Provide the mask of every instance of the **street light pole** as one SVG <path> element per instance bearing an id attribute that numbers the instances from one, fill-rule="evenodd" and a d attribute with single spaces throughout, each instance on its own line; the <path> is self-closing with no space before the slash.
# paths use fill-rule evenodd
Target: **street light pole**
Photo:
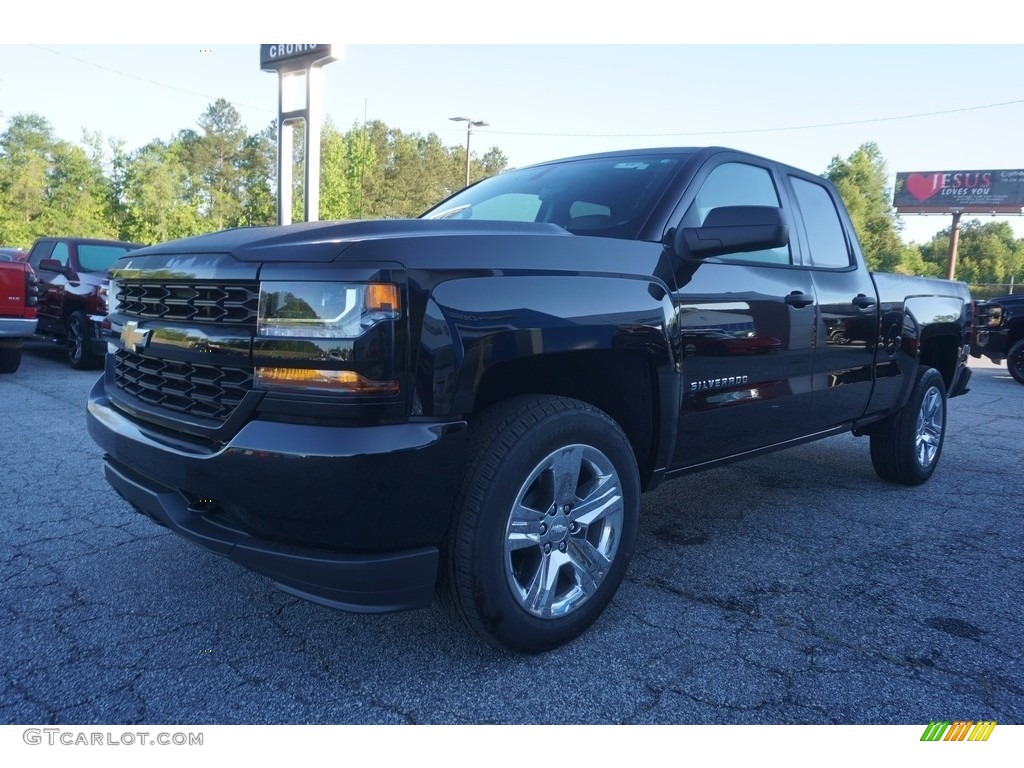
<path id="1" fill-rule="evenodd" d="M 470 144 L 472 131 L 473 127 L 481 127 L 490 125 L 484 121 L 475 121 L 468 117 L 453 117 L 449 120 L 459 122 L 466 122 L 467 126 L 465 185 L 469 187 L 470 179 Z"/>

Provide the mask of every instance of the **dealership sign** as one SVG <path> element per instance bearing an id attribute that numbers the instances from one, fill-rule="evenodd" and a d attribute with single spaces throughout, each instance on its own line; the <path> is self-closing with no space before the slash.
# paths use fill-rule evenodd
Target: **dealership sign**
<path id="1" fill-rule="evenodd" d="M 305 70 L 312 65 L 327 63 L 336 59 L 332 54 L 332 44 L 261 44 L 260 49 L 260 65 L 262 70 L 285 72 Z"/>
<path id="2" fill-rule="evenodd" d="M 894 205 L 898 213 L 952 213 L 961 212 L 1021 214 L 1024 207 L 1024 170 L 984 170 L 980 171 L 950 171 L 898 173 L 895 186 Z"/>

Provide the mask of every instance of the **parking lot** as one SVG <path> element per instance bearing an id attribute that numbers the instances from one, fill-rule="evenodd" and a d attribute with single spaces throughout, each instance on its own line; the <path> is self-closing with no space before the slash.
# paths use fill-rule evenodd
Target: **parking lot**
<path id="1" fill-rule="evenodd" d="M 865 439 L 843 436 L 667 483 L 644 499 L 636 554 L 617 598 L 589 632 L 564 648 L 541 656 L 508 656 L 480 643 L 438 608 L 385 616 L 343 614 L 290 597 L 262 578 L 180 539 L 133 512 L 102 479 L 101 454 L 85 430 L 84 402 L 98 373 L 70 370 L 56 349 L 32 343 L 17 374 L 0 377 L 0 645 L 0 724 L 463 723 L 750 723 L 925 724 L 938 718 L 1024 723 L 1024 536 L 1022 532 L 1024 391 L 999 365 L 973 360 L 972 392 L 949 403 L 947 438 L 938 472 L 918 489 L 889 485 L 875 478 Z"/>

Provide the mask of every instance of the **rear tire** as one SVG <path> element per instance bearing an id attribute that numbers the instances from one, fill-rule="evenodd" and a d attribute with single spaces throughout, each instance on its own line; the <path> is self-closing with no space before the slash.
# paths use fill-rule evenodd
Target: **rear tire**
<path id="1" fill-rule="evenodd" d="M 871 457 L 875 472 L 884 480 L 907 485 L 918 485 L 928 480 L 933 473 L 940 457 L 946 427 L 946 390 L 941 374 L 933 368 L 922 368 L 918 373 L 915 385 L 905 406 L 869 437 Z"/>
<path id="2" fill-rule="evenodd" d="M 0 373 L 13 373 L 17 371 L 20 366 L 22 358 L 22 346 L 18 346 L 8 347 L 0 346 Z"/>
<path id="3" fill-rule="evenodd" d="M 1013 378 L 1020 384 L 1024 384 L 1024 339 L 1020 339 L 1012 345 L 1008 353 L 1006 362 L 1008 371 Z"/>
<path id="4" fill-rule="evenodd" d="M 492 407 L 471 424 L 470 457 L 445 550 L 442 587 L 457 616 L 490 644 L 509 650 L 532 653 L 550 650 L 574 638 L 595 621 L 616 592 L 626 570 L 635 540 L 639 507 L 639 475 L 631 445 L 619 426 L 607 414 L 588 404 L 559 396 L 516 397 Z"/>

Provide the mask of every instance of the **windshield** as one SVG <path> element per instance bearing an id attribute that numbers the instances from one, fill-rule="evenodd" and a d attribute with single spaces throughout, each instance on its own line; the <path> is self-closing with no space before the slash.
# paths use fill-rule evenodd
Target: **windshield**
<path id="1" fill-rule="evenodd" d="M 91 272 L 104 272 L 119 258 L 131 248 L 124 246 L 85 244 L 78 244 L 78 251 L 79 266 L 82 271 Z"/>
<path id="2" fill-rule="evenodd" d="M 424 214 L 422 218 L 554 223 L 573 233 L 630 239 L 635 238 L 687 155 L 675 152 L 670 154 L 624 155 L 566 161 L 506 172 L 483 181 L 458 193 Z"/>

